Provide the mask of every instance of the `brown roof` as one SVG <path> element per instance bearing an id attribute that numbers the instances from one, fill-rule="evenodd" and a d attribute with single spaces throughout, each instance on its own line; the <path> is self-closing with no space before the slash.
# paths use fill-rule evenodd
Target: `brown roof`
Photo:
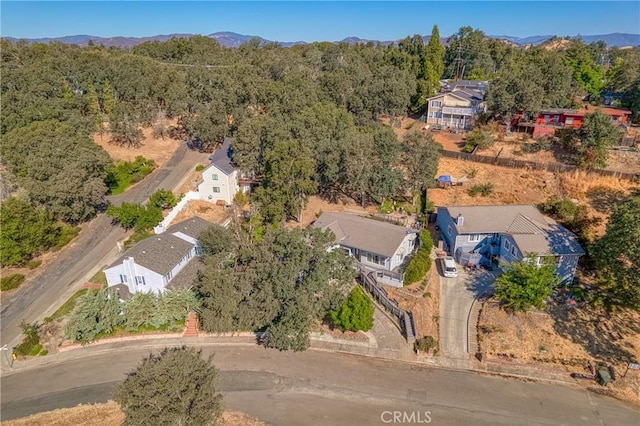
<path id="1" fill-rule="evenodd" d="M 329 229 L 335 234 L 337 244 L 359 249 L 389 257 L 393 256 L 408 233 L 416 233 L 412 229 L 364 217 L 342 213 L 328 212 L 330 213 L 323 213 L 312 225 L 323 230 Z"/>

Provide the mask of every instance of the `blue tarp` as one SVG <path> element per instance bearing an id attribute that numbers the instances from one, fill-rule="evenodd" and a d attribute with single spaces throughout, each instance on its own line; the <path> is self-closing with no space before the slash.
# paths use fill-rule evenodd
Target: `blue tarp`
<path id="1" fill-rule="evenodd" d="M 447 175 L 442 175 L 437 178 L 438 182 L 443 183 L 452 183 L 452 181 L 451 176 Z"/>

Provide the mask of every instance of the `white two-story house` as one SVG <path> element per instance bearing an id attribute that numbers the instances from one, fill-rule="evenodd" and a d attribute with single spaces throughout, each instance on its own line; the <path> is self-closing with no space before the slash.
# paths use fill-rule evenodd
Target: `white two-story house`
<path id="1" fill-rule="evenodd" d="M 412 229 L 368 218 L 345 213 L 328 212 L 322 214 L 312 225 L 323 230 L 329 230 L 335 235 L 336 245 L 343 249 L 346 254 L 356 259 L 363 268 L 370 270 L 378 270 L 394 272 L 380 277 L 380 281 L 396 286 L 401 287 L 402 283 L 401 274 L 399 268 L 412 253 L 418 243 L 418 233 Z"/>
<path id="2" fill-rule="evenodd" d="M 251 188 L 249 180 L 243 180 L 240 172 L 236 166 L 232 163 L 232 151 L 230 146 L 231 138 L 225 138 L 223 143 L 210 158 L 211 162 L 202 172 L 202 180 L 197 184 L 200 199 L 209 201 L 215 203 L 222 202 L 226 205 L 231 205 L 235 196 L 239 191 L 245 192 L 249 192 Z"/>
<path id="3" fill-rule="evenodd" d="M 139 292 L 148 292 L 159 293 L 164 292 L 167 287 L 182 270 L 197 256 L 201 255 L 201 249 L 198 240 L 199 235 L 211 226 L 211 223 L 198 217 L 193 217 L 171 226 L 163 233 L 143 240 L 131 248 L 112 264 L 104 270 L 108 286 L 122 288 L 125 293 L 132 294 Z"/>
<path id="4" fill-rule="evenodd" d="M 453 92 L 441 93 L 427 100 L 426 124 L 430 127 L 434 127 L 458 129 L 463 129 L 467 130 L 471 128 L 473 117 L 484 110 L 483 93 L 470 89 L 455 89 Z"/>

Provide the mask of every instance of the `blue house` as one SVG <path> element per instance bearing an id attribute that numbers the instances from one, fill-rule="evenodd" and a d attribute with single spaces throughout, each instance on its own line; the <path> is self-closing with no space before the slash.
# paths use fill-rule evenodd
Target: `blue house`
<path id="1" fill-rule="evenodd" d="M 536 263 L 541 265 L 546 257 L 552 257 L 562 284 L 572 283 L 579 258 L 585 253 L 574 234 L 548 217 L 543 216 L 534 205 L 504 205 L 502 206 L 460 206 L 438 207 L 437 222 L 441 231 L 445 248 L 460 264 L 487 265 L 503 262 L 511 262 L 523 259 L 525 255 L 534 254 Z"/>

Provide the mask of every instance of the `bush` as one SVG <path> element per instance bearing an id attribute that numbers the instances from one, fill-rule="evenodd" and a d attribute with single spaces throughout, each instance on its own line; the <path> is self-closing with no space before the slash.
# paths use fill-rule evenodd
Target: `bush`
<path id="1" fill-rule="evenodd" d="M 489 127 L 475 127 L 465 138 L 465 152 L 471 152 L 477 146 L 481 150 L 487 149 L 494 145 L 495 141 L 494 130 Z M 467 151 L 467 146 L 472 147 L 471 151 Z"/>
<path id="2" fill-rule="evenodd" d="M 39 353 L 42 348 L 40 344 L 40 339 L 39 335 L 40 325 L 37 323 L 29 324 L 23 321 L 20 326 L 24 335 L 22 342 L 14 349 L 13 353 L 18 356 L 24 356 L 31 355 L 31 353 L 35 348 L 39 346 L 39 348 L 35 355 Z"/>
<path id="3" fill-rule="evenodd" d="M 430 254 L 432 250 L 433 246 L 433 240 L 431 234 L 428 230 L 423 230 L 420 234 L 420 239 L 421 245 L 420 250 L 423 250 L 427 252 L 427 254 Z"/>
<path id="4" fill-rule="evenodd" d="M 26 263 L 26 267 L 30 270 L 33 270 L 39 267 L 42 263 L 42 261 L 40 260 L 33 260 Z"/>
<path id="5" fill-rule="evenodd" d="M 62 225 L 61 233 L 54 247 L 53 246 L 53 251 L 58 251 L 66 245 L 76 237 L 80 232 L 80 228 L 67 225 Z"/>
<path id="6" fill-rule="evenodd" d="M 425 336 L 418 339 L 414 342 L 414 350 L 423 352 L 427 353 L 433 349 L 435 355 L 438 350 L 438 342 L 434 337 L 430 336 Z"/>
<path id="7" fill-rule="evenodd" d="M 493 191 L 493 187 L 494 187 L 492 183 L 485 183 L 483 184 L 475 184 L 471 187 L 469 188 L 468 193 L 470 196 L 474 196 L 474 197 L 478 195 L 486 196 L 490 195 Z"/>
<path id="8" fill-rule="evenodd" d="M 349 330 L 352 331 L 367 331 L 371 329 L 373 325 L 373 320 L 374 308 L 371 300 L 362 290 L 358 285 L 351 292 L 349 296 L 340 306 L 338 310 L 329 312 L 329 315 L 334 325 L 343 331 Z"/>
<path id="9" fill-rule="evenodd" d="M 527 153 L 535 153 L 541 151 L 549 151 L 551 148 L 551 142 L 548 140 L 542 139 L 532 143 L 527 143 L 522 145 L 521 148 L 522 152 Z"/>
<path id="10" fill-rule="evenodd" d="M 200 171 L 204 170 L 205 166 L 203 164 L 199 164 L 195 167 L 195 171 L 197 172 L 201 172 Z"/>
<path id="11" fill-rule="evenodd" d="M 176 206 L 178 202 L 176 197 L 171 190 L 159 189 L 150 196 L 148 205 L 154 207 L 158 208 L 163 210 L 172 208 Z"/>
<path id="12" fill-rule="evenodd" d="M 31 356 L 38 356 L 42 350 L 42 345 L 39 343 L 32 348 L 28 355 Z"/>
<path id="13" fill-rule="evenodd" d="M 154 170 L 155 166 L 153 160 L 146 159 L 141 156 L 137 156 L 134 162 L 129 162 L 121 161 L 114 164 L 108 172 L 105 182 L 111 194 L 116 195 L 123 192 L 132 184 L 142 180 L 143 179 Z"/>
<path id="14" fill-rule="evenodd" d="M 476 146 L 476 145 L 469 143 L 465 143 L 464 147 L 462 149 L 463 152 L 467 153 L 471 153 L 475 150 Z"/>
<path id="15" fill-rule="evenodd" d="M 466 173 L 469 178 L 474 178 L 476 177 L 478 173 L 478 169 L 476 168 L 471 168 L 471 169 L 466 172 L 468 173 Z"/>
<path id="16" fill-rule="evenodd" d="M 25 276 L 21 274 L 13 274 L 8 276 L 0 278 L 0 291 L 6 291 L 11 290 L 19 287 L 25 280 Z"/>
<path id="17" fill-rule="evenodd" d="M 393 213 L 393 205 L 391 201 L 389 200 L 384 200 L 378 208 L 378 212 L 382 214 L 389 214 Z"/>
<path id="18" fill-rule="evenodd" d="M 565 222 L 569 222 L 574 220 L 578 211 L 578 207 L 575 203 L 568 199 L 563 199 L 553 197 L 555 198 L 550 198 L 539 206 L 542 211 L 556 219 Z"/>

